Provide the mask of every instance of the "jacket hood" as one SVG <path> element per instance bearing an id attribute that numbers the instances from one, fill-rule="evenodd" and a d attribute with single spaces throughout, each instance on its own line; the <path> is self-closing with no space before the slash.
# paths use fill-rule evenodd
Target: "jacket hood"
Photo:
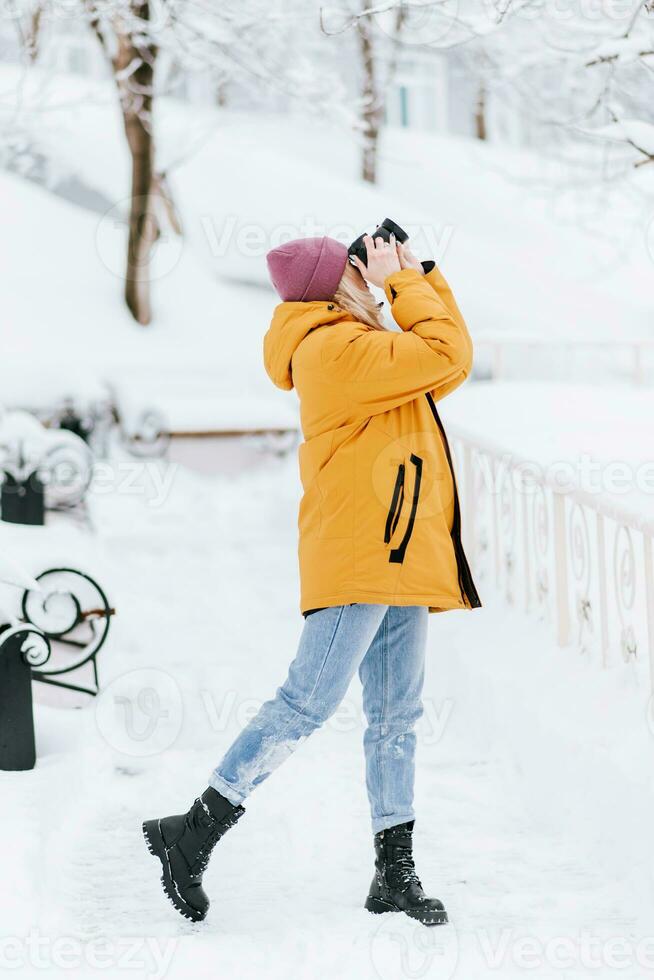
<path id="1" fill-rule="evenodd" d="M 291 366 L 292 357 L 301 343 L 310 332 L 316 328 L 343 320 L 351 319 L 350 315 L 332 303 L 322 302 L 286 302 L 278 305 L 275 309 L 270 327 L 265 335 L 263 344 L 264 364 L 267 373 L 276 386 L 285 390 L 290 390 L 294 387 Z"/>

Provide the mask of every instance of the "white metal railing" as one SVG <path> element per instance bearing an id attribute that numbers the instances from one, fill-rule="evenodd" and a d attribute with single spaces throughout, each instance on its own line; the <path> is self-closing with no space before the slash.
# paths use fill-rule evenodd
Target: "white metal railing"
<path id="1" fill-rule="evenodd" d="M 560 351 L 564 353 L 581 350 L 615 354 L 626 353 L 628 357 L 627 373 L 635 385 L 645 385 L 647 378 L 647 366 L 650 361 L 654 361 L 654 339 L 601 340 L 563 339 L 556 337 L 542 337 L 514 334 L 483 334 L 474 338 L 476 350 L 488 350 L 490 355 L 492 379 L 499 380 L 506 376 L 506 361 L 508 352 L 513 350 L 534 351 Z"/>
<path id="2" fill-rule="evenodd" d="M 621 506 L 614 498 L 579 488 L 562 489 L 551 472 L 535 466 L 533 462 L 455 426 L 447 427 L 456 459 L 466 548 L 476 579 L 493 581 L 509 602 L 553 621 L 559 646 L 572 644 L 589 657 L 596 656 L 605 668 L 623 662 L 654 691 L 654 576 L 653 555 L 654 519 Z"/>

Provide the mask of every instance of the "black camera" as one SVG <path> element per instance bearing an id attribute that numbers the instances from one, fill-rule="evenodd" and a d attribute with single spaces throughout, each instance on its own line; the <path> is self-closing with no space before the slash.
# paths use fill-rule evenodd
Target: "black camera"
<path id="1" fill-rule="evenodd" d="M 408 234 L 397 224 L 391 219 L 385 218 L 381 224 L 372 234 L 373 240 L 381 237 L 385 242 L 389 242 L 392 233 L 398 242 L 404 244 L 408 239 Z M 356 256 L 367 266 L 367 252 L 365 244 L 363 240 L 364 236 L 362 233 L 349 247 L 348 252 L 349 257 Z"/>

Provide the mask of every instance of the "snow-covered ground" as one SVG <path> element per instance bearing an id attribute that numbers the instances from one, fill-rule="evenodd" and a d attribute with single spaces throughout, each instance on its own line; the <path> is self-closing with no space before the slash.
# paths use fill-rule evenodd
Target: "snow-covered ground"
<path id="1" fill-rule="evenodd" d="M 159 891 L 157 869 L 139 837 L 141 819 L 186 808 L 249 713 L 280 684 L 301 631 L 295 549 L 298 478 L 294 455 L 218 477 L 112 456 L 115 476 L 91 497 L 92 535 L 63 521 L 44 529 L 2 529 L 3 544 L 34 571 L 64 556 L 98 575 L 118 610 L 101 662 L 102 695 L 94 704 L 35 685 L 39 764 L 33 773 L 3 773 L 0 828 L 7 861 L 1 903 L 0 959 L 26 976 L 67 975 L 76 966 L 87 975 L 189 976 L 389 978 L 576 977 L 645 977 L 654 970 L 654 888 L 651 869 L 653 719 L 643 678 L 622 665 L 606 670 L 553 645 L 549 628 L 506 608 L 482 582 L 483 610 L 432 617 L 417 791 L 417 854 L 424 883 L 447 903 L 453 924 L 431 932 L 396 917 L 370 918 L 361 907 L 373 869 L 363 775 L 361 709 L 356 683 L 336 717 L 251 798 L 246 817 L 221 844 L 206 877 L 215 904 L 208 922 L 196 927 L 178 918 Z M 294 424 L 295 396 L 273 391 L 261 364 L 261 342 L 275 299 L 265 280 L 264 252 L 281 237 L 324 232 L 348 239 L 388 214 L 415 231 L 423 252 L 436 255 L 455 289 L 474 335 L 531 334 L 536 339 L 651 338 L 651 260 L 641 228 L 628 246 L 607 211 L 603 236 L 588 238 L 558 195 L 544 192 L 535 157 L 460 140 L 388 130 L 383 137 L 380 188 L 365 188 L 356 178 L 356 148 L 327 123 L 195 111 L 161 100 L 156 140 L 184 221 L 184 239 L 166 235 L 156 248 L 152 327 L 132 324 L 120 299 L 127 164 L 112 87 L 56 78 L 48 87 L 52 103 L 20 87 L 26 118 L 39 105 L 41 150 L 107 209 L 102 213 L 81 208 L 17 176 L 0 175 L 6 233 L 2 238 L 3 325 L 0 397 L 7 404 L 51 403 L 63 393 L 92 398 L 110 381 L 123 402 L 160 406 L 179 426 Z M 624 377 L 624 365 L 578 361 L 586 386 L 468 384 L 442 407 L 445 421 L 545 465 L 588 453 L 601 462 L 646 465 L 653 394 L 596 382 Z M 15 74 L 2 69 L 3 111 L 11 113 Z M 627 500 L 639 513 L 651 514 L 651 497 L 637 489 Z M 512 363 L 516 376 L 533 377 L 530 354 Z"/>
<path id="2" fill-rule="evenodd" d="M 357 681 L 336 716 L 251 797 L 246 816 L 219 846 L 205 880 L 214 901 L 208 922 L 194 926 L 179 918 L 159 890 L 157 868 L 139 836 L 141 819 L 182 809 L 204 788 L 209 772 L 249 714 L 281 681 L 301 633 L 295 547 L 298 484 L 294 454 L 229 480 L 176 470 L 163 504 L 144 494 L 102 494 L 92 504 L 99 531 L 88 554 L 118 610 L 101 664 L 103 695 L 80 709 L 54 704 L 51 690 L 35 685 L 39 764 L 34 772 L 3 774 L 0 830 L 7 847 L 1 910 L 5 958 L 22 965 L 21 975 L 67 975 L 67 964 L 82 965 L 82 975 L 94 975 L 101 961 L 108 976 L 120 976 L 131 955 L 138 976 L 341 977 L 399 980 L 404 977 L 522 977 L 535 962 L 537 977 L 613 977 L 618 962 L 626 964 L 618 975 L 641 980 L 652 968 L 651 928 L 654 899 L 648 856 L 652 818 L 651 760 L 654 737 L 648 727 L 646 693 L 612 672 L 601 673 L 567 651 L 553 651 L 548 629 L 511 615 L 483 582 L 484 610 L 430 617 L 429 660 L 419 749 L 416 848 L 423 881 L 447 903 L 453 924 L 430 932 L 396 916 L 372 918 L 361 907 L 372 872 L 372 846 L 363 776 L 361 704 Z"/>

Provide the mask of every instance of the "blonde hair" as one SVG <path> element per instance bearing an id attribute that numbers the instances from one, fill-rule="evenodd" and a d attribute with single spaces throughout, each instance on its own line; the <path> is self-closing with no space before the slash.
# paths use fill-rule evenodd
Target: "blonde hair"
<path id="1" fill-rule="evenodd" d="M 386 328 L 381 317 L 380 307 L 358 269 L 355 268 L 348 262 L 333 298 L 337 305 L 351 314 L 358 321 L 362 322 L 376 330 L 385 330 Z"/>

